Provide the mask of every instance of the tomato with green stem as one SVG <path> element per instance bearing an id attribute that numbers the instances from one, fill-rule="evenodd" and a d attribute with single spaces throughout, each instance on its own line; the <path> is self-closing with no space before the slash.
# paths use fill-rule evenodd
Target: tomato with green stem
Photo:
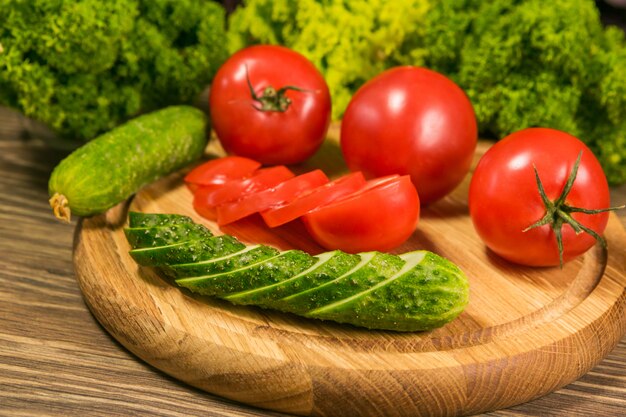
<path id="1" fill-rule="evenodd" d="M 577 138 L 561 131 L 545 128 L 529 128 L 512 134 L 495 144 L 484 154 L 473 174 L 470 186 L 469 199 L 470 216 L 477 232 L 486 245 L 495 253 L 512 262 L 532 266 L 549 266 L 560 265 L 584 253 L 597 242 L 606 243 L 601 236 L 607 226 L 609 210 L 610 200 L 608 184 L 600 164 L 592 152 Z"/>
<path id="2" fill-rule="evenodd" d="M 311 62 L 302 55 L 285 47 L 270 45 L 257 45 L 240 50 L 231 56 L 218 71 L 212 82 L 209 100 L 212 125 L 222 146 L 229 153 L 254 159 L 266 165 L 293 164 L 304 161 L 316 151 L 323 141 L 330 122 L 331 108 L 330 94 L 324 78 Z"/>

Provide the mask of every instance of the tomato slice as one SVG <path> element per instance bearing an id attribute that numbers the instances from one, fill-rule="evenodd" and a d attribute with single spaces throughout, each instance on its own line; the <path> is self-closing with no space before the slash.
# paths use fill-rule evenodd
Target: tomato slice
<path id="1" fill-rule="evenodd" d="M 224 225 L 240 219 L 252 214 L 266 210 L 274 206 L 289 203 L 304 193 L 329 182 L 328 177 L 319 169 L 289 179 L 275 186 L 255 193 L 249 194 L 237 200 L 217 206 L 217 221 L 219 225 Z"/>
<path id="2" fill-rule="evenodd" d="M 418 194 L 408 175 L 384 177 L 370 181 L 364 188 L 342 199 L 316 209 L 303 216 L 303 221 L 307 229 L 316 242 L 327 249 L 338 249 L 352 253 L 371 251 L 387 251 L 401 244 L 410 237 L 418 223 L 420 211 L 420 204 Z"/>
<path id="3" fill-rule="evenodd" d="M 202 204 L 202 199 L 197 198 L 194 194 L 193 206 L 195 211 L 201 216 L 209 220 L 213 221 L 217 221 L 217 210 L 215 207 L 209 206 Z M 196 193 L 197 196 L 197 190 Z"/>
<path id="4" fill-rule="evenodd" d="M 365 186 L 366 182 L 361 172 L 353 172 L 305 193 L 289 203 L 261 212 L 263 218 L 269 227 L 277 227 L 295 219 L 317 208 L 330 203 L 341 197 L 351 194 Z"/>
<path id="5" fill-rule="evenodd" d="M 258 169 L 251 177 L 241 179 L 231 180 L 219 186 L 214 185 L 198 188 L 194 194 L 194 198 L 193 205 L 197 212 L 207 218 L 215 220 L 215 213 L 214 208 L 219 205 L 236 200 L 246 195 L 273 187 L 290 178 L 295 176 L 286 166 L 277 166 L 275 167 Z"/>
<path id="6" fill-rule="evenodd" d="M 208 161 L 196 167 L 185 176 L 184 180 L 188 187 L 193 191 L 200 186 L 216 185 L 223 184 L 234 179 L 239 179 L 251 176 L 257 169 L 261 167 L 261 163 L 248 158 L 236 156 L 227 156 Z"/>

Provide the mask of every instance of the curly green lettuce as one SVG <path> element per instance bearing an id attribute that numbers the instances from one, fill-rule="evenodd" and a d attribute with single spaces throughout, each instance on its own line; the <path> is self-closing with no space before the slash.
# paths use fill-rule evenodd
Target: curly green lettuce
<path id="1" fill-rule="evenodd" d="M 225 46 L 224 10 L 220 5 L 209 1 L 178 0 L 5 0 L 0 10 L 0 103 L 15 108 L 28 116 L 47 124 L 61 137 L 78 143 L 92 138 L 116 126 L 136 114 L 172 104 L 191 102 L 211 80 L 218 67 L 227 57 Z"/>
<path id="2" fill-rule="evenodd" d="M 425 43 L 429 52 L 425 64 L 448 75 L 464 88 L 473 103 L 482 134 L 498 138 L 521 129 L 533 126 L 545 126 L 565 131 L 578 137 L 589 145 L 601 162 L 610 182 L 614 184 L 626 182 L 626 125 L 620 116 L 626 104 L 626 50 L 623 31 L 613 28 L 603 29 L 595 3 L 590 0 L 519 0 L 515 1 L 445 0 L 435 5 L 427 19 L 428 35 Z M 462 37 L 451 35 L 451 24 L 462 32 Z"/>
<path id="3" fill-rule="evenodd" d="M 425 37 L 424 26 L 416 23 L 424 20 L 429 8 L 430 0 L 405 0 L 397 1 L 375 0 L 327 0 L 323 1 L 309 0 L 294 1 L 286 0 L 253 0 L 245 2 L 245 7 L 239 8 L 229 17 L 228 46 L 231 53 L 250 44 L 265 43 L 286 45 L 309 58 L 323 74 L 329 86 L 333 104 L 333 117 L 340 118 L 354 91 L 362 84 L 394 63 L 403 61 L 420 62 L 422 53 L 417 44 L 404 55 L 400 49 L 401 44 Z"/>

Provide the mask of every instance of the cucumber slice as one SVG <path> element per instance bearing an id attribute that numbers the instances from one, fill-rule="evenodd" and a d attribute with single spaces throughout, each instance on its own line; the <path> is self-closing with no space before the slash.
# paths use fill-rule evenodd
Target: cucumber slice
<path id="1" fill-rule="evenodd" d="M 270 258 L 227 273 L 205 276 L 177 279 L 176 283 L 199 294 L 223 297 L 229 294 L 243 291 L 247 289 L 265 286 L 283 281 L 310 267 L 317 259 L 299 250 L 290 250 Z"/>
<path id="2" fill-rule="evenodd" d="M 129 215 L 129 228 L 145 228 L 163 226 L 186 223 L 194 223 L 190 217 L 176 214 L 160 214 L 152 213 L 130 212 Z"/>
<path id="3" fill-rule="evenodd" d="M 368 252 L 360 255 L 362 260 L 352 269 L 333 280 L 318 286 L 276 301 L 273 305 L 278 309 L 298 314 L 304 314 L 312 310 L 351 296 L 373 286 L 398 271 L 405 262 L 397 256 L 378 252 Z"/>
<path id="4" fill-rule="evenodd" d="M 433 253 L 425 251 L 415 251 L 401 256 L 406 262 L 402 269 L 395 274 L 366 290 L 304 314 L 308 317 L 353 324 L 363 327 L 404 331 L 426 330 L 441 326 L 458 316 L 469 302 L 469 289 L 467 281 L 461 270 L 451 262 Z"/>
<path id="5" fill-rule="evenodd" d="M 131 250 L 130 254 L 137 263 L 143 266 L 163 266 L 202 261 L 210 259 L 243 250 L 246 246 L 233 237 L 228 235 L 222 235 L 203 239 L 191 240 L 165 246 L 136 249 Z"/>
<path id="6" fill-rule="evenodd" d="M 275 305 L 275 301 L 306 290 L 319 286 L 340 276 L 352 268 L 362 259 L 357 255 L 348 254 L 340 251 L 333 251 L 320 254 L 316 256 L 319 260 L 310 268 L 284 281 L 266 286 L 233 294 L 224 298 L 238 304 L 253 304 L 278 309 L 279 305 Z"/>
<path id="7" fill-rule="evenodd" d="M 143 248 L 165 246 L 186 241 L 212 237 L 212 233 L 204 226 L 192 223 L 179 223 L 162 226 L 135 228 L 130 228 L 124 229 L 125 234 L 128 241 L 133 249 L 139 249 Z"/>
<path id="8" fill-rule="evenodd" d="M 167 274 L 178 279 L 192 277 L 207 276 L 224 273 L 246 267 L 246 266 L 277 256 L 280 252 L 276 249 L 267 246 L 259 245 L 247 247 L 240 251 L 229 254 L 225 256 L 200 262 L 167 266 L 163 268 Z"/>

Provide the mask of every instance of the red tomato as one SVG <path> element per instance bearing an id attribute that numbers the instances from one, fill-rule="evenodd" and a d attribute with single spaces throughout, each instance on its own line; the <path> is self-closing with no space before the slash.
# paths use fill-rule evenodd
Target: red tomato
<path id="1" fill-rule="evenodd" d="M 283 166 L 258 169 L 251 177 L 237 180 L 231 180 L 220 186 L 213 186 L 201 187 L 195 192 L 193 204 L 195 210 L 201 215 L 211 220 L 215 219 L 216 213 L 213 209 L 217 206 L 228 202 L 236 200 L 246 195 L 272 187 L 273 187 L 295 175 L 287 168 Z"/>
<path id="2" fill-rule="evenodd" d="M 225 203 L 217 206 L 217 219 L 218 225 L 224 225 L 235 221 L 255 213 L 263 211 L 280 204 L 285 204 L 292 201 L 299 196 L 308 191 L 323 184 L 328 183 L 328 177 L 319 169 L 295 177 L 282 182 L 274 187 L 244 196 L 240 199 L 229 203 Z"/>
<path id="3" fill-rule="evenodd" d="M 569 177 L 573 172 L 577 157 L 581 154 L 580 164 L 572 187 L 563 202 L 562 210 L 569 211 L 568 207 L 577 207 L 587 209 L 601 209 L 609 206 L 610 199 L 607 181 L 599 163 L 591 151 L 578 139 L 564 132 L 545 128 L 531 128 L 514 133 L 492 146 L 481 159 L 473 175 L 470 187 L 469 200 L 470 215 L 477 232 L 488 247 L 503 258 L 516 263 L 533 266 L 543 266 L 560 265 L 556 234 L 552 227 L 559 215 L 551 215 L 548 224 L 525 230 L 546 216 L 547 210 L 541 196 L 533 167 L 535 166 L 548 200 L 554 202 L 562 195 Z M 563 261 L 571 260 L 588 250 L 596 241 L 589 233 L 578 233 L 568 224 L 555 228 L 562 233 L 563 251 Z M 602 234 L 608 221 L 608 213 L 588 214 L 572 211 L 571 216 L 582 225 L 598 234 Z"/>
<path id="4" fill-rule="evenodd" d="M 385 71 L 362 86 L 353 97 L 344 115 L 341 130 L 341 146 L 344 157 L 350 169 L 363 171 L 366 177 L 375 177 L 392 174 L 410 175 L 422 203 L 430 203 L 446 195 L 460 183 L 469 170 L 477 140 L 477 123 L 471 103 L 462 90 L 449 79 L 438 73 L 422 68 L 404 66 Z"/>
<path id="5" fill-rule="evenodd" d="M 352 194 L 365 186 L 366 182 L 361 172 L 355 172 L 339 178 L 333 181 L 312 190 L 300 196 L 294 200 L 286 204 L 272 208 L 261 213 L 264 220 L 269 227 L 276 227 L 292 221 L 317 208 L 330 203 L 342 197 Z"/>
<path id="6" fill-rule="evenodd" d="M 408 239 L 414 231 L 419 219 L 420 203 L 416 190 L 408 176 L 391 176 L 370 181 L 365 189 L 338 201 L 319 208 L 305 215 L 303 219 L 307 229 L 316 242 L 328 249 L 339 249 L 352 253 L 376 250 L 387 251 L 399 245 Z"/>
<path id="7" fill-rule="evenodd" d="M 196 167 L 185 176 L 184 180 L 188 187 L 194 191 L 199 186 L 203 186 L 223 184 L 228 181 L 234 179 L 241 179 L 249 176 L 261 166 L 259 162 L 246 158 L 235 156 L 227 156 L 208 161 Z"/>
<path id="8" fill-rule="evenodd" d="M 252 158 L 266 164 L 292 164 L 302 162 L 313 154 L 323 142 L 330 121 L 331 105 L 329 90 L 323 77 L 310 61 L 295 51 L 280 46 L 260 45 L 246 48 L 232 55 L 217 72 L 210 90 L 210 109 L 212 125 L 222 145 L 227 152 Z"/>

